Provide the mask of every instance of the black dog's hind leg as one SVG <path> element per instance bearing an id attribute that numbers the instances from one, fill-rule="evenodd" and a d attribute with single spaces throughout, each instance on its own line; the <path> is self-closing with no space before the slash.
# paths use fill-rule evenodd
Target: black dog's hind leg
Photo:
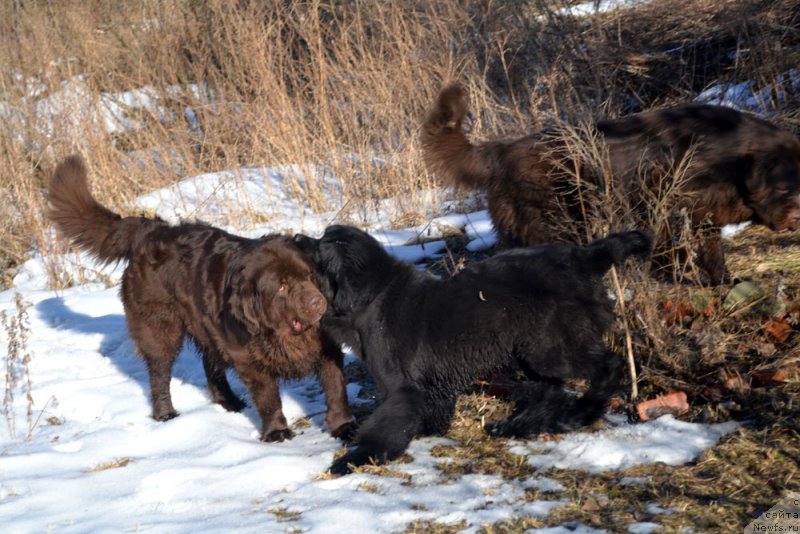
<path id="1" fill-rule="evenodd" d="M 357 440 L 358 446 L 334 462 L 330 468 L 330 473 L 342 475 L 351 472 L 354 467 L 374 462 L 380 464 L 398 457 L 406 450 L 412 438 L 426 430 L 425 413 L 430 410 L 430 406 L 426 406 L 426 398 L 421 391 L 413 387 L 407 386 L 389 392 L 383 402 L 365 421 L 360 427 Z"/>
<path id="2" fill-rule="evenodd" d="M 515 403 L 514 411 L 508 419 L 491 424 L 487 428 L 487 432 L 493 435 L 509 437 L 524 437 L 546 432 L 551 432 L 559 415 L 559 410 L 574 403 L 574 398 L 571 394 L 564 390 L 563 386 L 556 383 L 539 380 L 530 380 L 516 386 L 512 393 L 511 398 Z"/>
<path id="3" fill-rule="evenodd" d="M 624 365 L 623 359 L 617 354 L 607 350 L 586 354 L 587 367 L 590 371 L 588 377 L 590 381 L 590 387 L 573 405 L 572 409 L 558 419 L 557 425 L 560 432 L 566 432 L 592 423 L 601 417 L 611 396 L 621 390 Z"/>
<path id="4" fill-rule="evenodd" d="M 590 387 L 581 398 L 566 391 L 555 381 L 538 380 L 525 382 L 513 393 L 512 398 L 516 402 L 514 412 L 507 420 L 496 423 L 487 429 L 491 434 L 510 437 L 523 437 L 540 433 L 561 433 L 570 431 L 592 423 L 601 416 L 610 397 L 620 389 L 621 385 L 623 361 L 619 356 L 606 350 L 588 352 L 581 361 L 585 364 L 583 376 L 590 380 Z"/>

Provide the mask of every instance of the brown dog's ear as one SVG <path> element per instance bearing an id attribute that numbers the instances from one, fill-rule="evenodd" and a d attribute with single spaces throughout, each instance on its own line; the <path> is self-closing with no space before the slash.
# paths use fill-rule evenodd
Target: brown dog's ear
<path id="1" fill-rule="evenodd" d="M 222 314 L 223 324 L 227 330 L 241 330 L 242 325 L 250 335 L 254 335 L 260 331 L 263 320 L 264 308 L 261 293 L 256 282 L 247 272 L 247 267 L 233 270 L 226 281 L 224 293 L 224 301 Z M 240 326 L 236 326 L 233 321 L 238 322 Z"/>
<path id="2" fill-rule="evenodd" d="M 248 331 L 252 334 L 257 333 L 260 329 L 259 313 L 263 313 L 263 307 L 261 302 L 261 298 L 258 292 L 251 289 L 237 294 L 233 295 L 230 301 L 232 315 L 247 327 Z"/>

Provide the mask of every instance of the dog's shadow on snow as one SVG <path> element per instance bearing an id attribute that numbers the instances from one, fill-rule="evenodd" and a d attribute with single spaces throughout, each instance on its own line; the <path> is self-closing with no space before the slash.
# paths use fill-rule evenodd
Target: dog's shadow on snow
<path id="1" fill-rule="evenodd" d="M 125 316 L 121 314 L 112 314 L 95 317 L 74 311 L 65 304 L 63 297 L 53 297 L 40 302 L 34 306 L 39 315 L 51 328 L 87 334 L 98 334 L 103 336 L 100 345 L 99 352 L 110 360 L 120 371 L 134 380 L 141 386 L 147 402 L 149 417 L 150 397 L 149 379 L 145 362 L 136 353 L 136 349 L 128 334 Z M 287 401 L 298 404 L 304 414 L 315 415 L 325 411 L 324 396 L 317 379 L 312 376 L 299 381 L 281 382 L 281 391 L 285 411 Z M 173 367 L 172 378 L 201 389 L 209 404 L 213 402 L 208 393 L 206 380 L 200 356 L 191 342 L 186 339 Z M 254 407 L 246 388 L 235 373 L 229 370 L 228 376 L 232 389 L 248 404 L 243 412 L 251 421 L 256 429 L 260 429 L 261 423 L 260 418 Z M 287 418 L 291 418 L 291 414 L 287 414 Z"/>

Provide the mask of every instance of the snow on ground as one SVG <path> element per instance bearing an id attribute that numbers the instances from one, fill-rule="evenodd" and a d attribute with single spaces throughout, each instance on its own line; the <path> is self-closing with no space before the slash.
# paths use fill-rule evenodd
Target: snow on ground
<path id="1" fill-rule="evenodd" d="M 584 2 L 561 8 L 556 12 L 562 15 L 585 16 L 604 13 L 617 9 L 632 8 L 638 5 L 648 3 L 649 0 L 589 0 Z"/>
<path id="2" fill-rule="evenodd" d="M 559 7 L 552 12 L 555 14 L 561 16 L 585 17 L 609 12 L 620 9 L 630 9 L 643 4 L 649 3 L 650 0 L 589 0 L 575 4 Z M 539 19 L 545 18 L 545 15 L 539 15 Z"/>
<path id="3" fill-rule="evenodd" d="M 749 80 L 735 84 L 715 84 L 707 88 L 696 97 L 695 101 L 709 104 L 720 105 L 757 113 L 768 117 L 774 114 L 775 109 L 785 103 L 787 94 L 795 94 L 800 88 L 800 70 L 792 69 L 787 72 L 777 75 L 773 83 L 759 88 L 754 80 Z"/>
<path id="4" fill-rule="evenodd" d="M 144 111 L 160 121 L 170 120 L 174 118 L 171 113 L 165 110 L 162 103 L 162 93 L 177 98 L 183 94 L 190 95 L 195 101 L 207 101 L 209 97 L 207 89 L 196 84 L 192 84 L 185 87 L 169 86 L 161 93 L 150 85 L 124 92 L 101 92 L 96 102 L 83 76 L 77 76 L 61 84 L 62 88 L 36 101 L 35 109 L 36 125 L 37 129 L 46 135 L 53 135 L 58 129 L 66 127 L 62 123 L 66 122 L 67 131 L 80 131 L 88 124 L 109 133 L 118 133 L 142 128 L 142 122 L 135 118 L 137 112 Z M 184 118 L 192 128 L 197 126 L 194 110 L 186 106 L 183 112 Z"/>
<path id="5" fill-rule="evenodd" d="M 670 414 L 645 423 L 627 424 L 624 416 L 611 416 L 607 418 L 615 424 L 611 427 L 591 434 L 577 432 L 569 434 L 557 441 L 522 443 L 511 448 L 512 453 L 528 456 L 529 463 L 538 469 L 559 468 L 582 469 L 591 472 L 626 469 L 638 464 L 662 462 L 668 465 L 681 465 L 699 456 L 704 449 L 716 444 L 720 437 L 738 428 L 738 423 L 730 422 L 713 425 L 699 425 L 678 420 Z"/>
<path id="6" fill-rule="evenodd" d="M 213 96 L 206 86 L 197 84 L 173 85 L 158 89 L 152 86 L 145 86 L 128 91 L 95 93 L 88 84 L 84 75 L 79 75 L 61 82 L 60 87 L 49 92 L 44 82 L 37 78 L 22 79 L 21 75 L 17 81 L 26 87 L 25 95 L 16 108 L 5 102 L 0 102 L 0 117 L 7 122 L 8 129 L 21 142 L 25 143 L 26 129 L 34 130 L 47 137 L 69 136 L 79 140 L 84 136 L 87 128 L 98 132 L 121 133 L 142 128 L 144 117 L 162 122 L 176 120 L 176 112 L 168 110 L 165 99 L 188 100 L 212 107 L 216 105 Z M 179 112 L 188 127 L 196 131 L 200 128 L 195 110 L 187 105 Z M 34 110 L 32 118 L 26 118 L 26 111 L 30 108 Z"/>
<path id="7" fill-rule="evenodd" d="M 69 271 L 91 282 L 62 291 L 47 290 L 47 270 L 41 257 L 35 257 L 20 268 L 14 289 L 0 293 L 0 310 L 14 317 L 16 292 L 28 303 L 30 337 L 20 353 L 30 353 L 31 418 L 22 361 L 11 366 L 14 379 L 12 411 L 0 425 L 0 522 L 8 532 L 116 532 L 128 530 L 182 532 L 266 532 L 296 529 L 309 532 L 394 532 L 419 519 L 450 523 L 464 522 L 468 531 L 515 516 L 546 517 L 559 500 L 524 502 L 527 487 L 555 493 L 563 488 L 541 474 L 527 480 L 507 481 L 497 476 L 469 475 L 453 480 L 440 476 L 430 449 L 446 438 L 416 439 L 409 450 L 413 462 L 392 466 L 404 476 L 395 478 L 360 473 L 332 480 L 321 477 L 340 445 L 324 428 L 324 398 L 315 378 L 282 383 L 283 409 L 290 422 L 310 421 L 293 440 L 275 445 L 258 442 L 259 419 L 253 407 L 235 415 L 210 402 L 199 357 L 191 347 L 184 347 L 175 365 L 171 387 L 174 403 L 182 416 L 162 424 L 151 419 L 147 373 L 128 336 L 117 285 L 122 266 L 99 268 L 86 255 L 71 253 L 59 262 Z M 169 219 L 198 216 L 233 229 L 243 221 L 228 209 L 262 212 L 263 225 L 242 233 L 253 235 L 292 229 L 318 235 L 336 213 L 316 214 L 302 197 L 292 193 L 308 177 L 296 166 L 203 175 L 143 197 L 134 204 L 154 210 Z M 735 425 L 706 426 L 665 417 L 642 425 L 629 425 L 613 418 L 609 429 L 592 434 L 574 433 L 555 443 L 517 441 L 514 449 L 540 471 L 552 466 L 600 471 L 646 462 L 682 463 L 693 459 Z M 444 247 L 442 239 L 458 228 L 465 229 L 472 248 L 486 248 L 496 240 L 487 212 L 445 215 L 418 227 L 400 231 L 379 229 L 380 213 L 369 229 L 392 253 L 409 261 L 438 256 Z M 0 354 L 4 363 L 10 360 L 6 328 L 0 330 Z M 582 525 L 570 524 L 542 532 L 595 532 Z M 347 385 L 351 402 L 356 403 L 359 383 Z M 233 388 L 244 395 L 245 387 L 231 374 Z M 25 439 L 30 421 L 33 427 L 30 440 Z M 334 181 L 326 194 L 337 195 Z M 329 180 L 322 172 L 313 179 Z M 647 525 L 630 524 L 635 531 Z M 420 245 L 419 238 L 435 240 Z"/>

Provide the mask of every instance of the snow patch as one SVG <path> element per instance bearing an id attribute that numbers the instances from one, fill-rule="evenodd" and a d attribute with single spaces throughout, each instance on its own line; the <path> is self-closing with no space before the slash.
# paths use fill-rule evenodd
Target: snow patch
<path id="1" fill-rule="evenodd" d="M 647 423 L 631 424 L 624 422 L 624 417 L 609 416 L 615 426 L 593 433 L 573 433 L 565 435 L 560 440 L 541 443 L 531 442 L 513 447 L 511 451 L 517 454 L 526 455 L 529 463 L 538 469 L 558 468 L 565 469 L 582 469 L 595 473 L 611 470 L 623 470 L 638 464 L 660 462 L 669 465 L 679 465 L 696 459 L 704 449 L 715 445 L 721 437 L 737 429 L 740 423 L 730 422 L 713 425 L 686 422 L 675 419 L 672 415 L 665 415 Z"/>

